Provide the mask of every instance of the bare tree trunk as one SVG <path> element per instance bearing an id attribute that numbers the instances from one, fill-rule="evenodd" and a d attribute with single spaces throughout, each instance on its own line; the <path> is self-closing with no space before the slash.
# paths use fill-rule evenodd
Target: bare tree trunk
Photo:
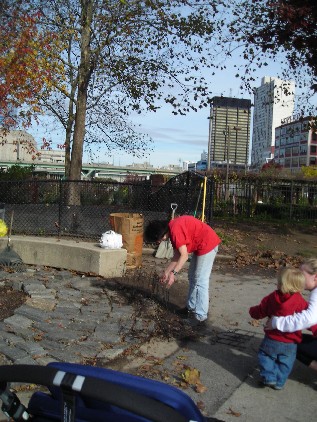
<path id="1" fill-rule="evenodd" d="M 65 151 L 65 173 L 66 179 L 70 179 L 71 155 L 71 140 L 74 123 L 75 118 L 74 111 L 74 100 L 76 92 L 77 86 L 77 73 L 75 76 L 71 60 L 72 38 L 70 38 L 69 41 L 68 53 L 69 71 L 69 75 L 70 79 L 71 87 L 70 99 L 68 109 L 68 116 L 66 128 Z"/>
<path id="2" fill-rule="evenodd" d="M 82 9 L 81 12 L 81 23 L 82 27 L 81 36 L 81 57 L 78 78 L 78 88 L 73 140 L 71 155 L 69 178 L 71 180 L 81 180 L 81 175 L 83 155 L 83 149 L 85 133 L 86 112 L 87 104 L 87 94 L 89 82 L 93 68 L 91 57 L 90 43 L 91 35 L 91 27 L 93 11 L 93 0 L 81 0 Z M 78 184 L 72 183 L 70 184 L 69 203 L 76 205 L 80 205 L 80 193 Z"/>

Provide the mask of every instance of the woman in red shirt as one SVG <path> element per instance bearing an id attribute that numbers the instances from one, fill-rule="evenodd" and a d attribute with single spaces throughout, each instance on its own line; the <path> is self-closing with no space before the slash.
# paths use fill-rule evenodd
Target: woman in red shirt
<path id="1" fill-rule="evenodd" d="M 163 221 L 157 220 L 148 224 L 145 231 L 145 239 L 150 242 L 160 242 L 164 240 L 170 239 L 174 250 L 174 255 L 170 263 L 161 276 L 160 282 L 166 284 L 167 288 L 171 287 L 175 280 L 175 277 L 188 259 L 189 254 L 193 253 L 188 271 L 189 285 L 189 289 L 187 301 L 187 307 L 181 310 L 179 314 L 193 314 L 196 325 L 202 325 L 207 320 L 209 305 L 209 282 L 214 260 L 218 251 L 218 245 L 222 242 L 215 231 L 207 224 L 191 216 L 184 215 L 169 221 Z"/>

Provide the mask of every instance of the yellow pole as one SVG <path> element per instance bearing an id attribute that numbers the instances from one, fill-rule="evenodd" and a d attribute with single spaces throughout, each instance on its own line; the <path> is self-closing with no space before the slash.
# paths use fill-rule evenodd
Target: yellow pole
<path id="1" fill-rule="evenodd" d="M 205 176 L 204 179 L 204 183 L 203 198 L 202 215 L 201 219 L 204 223 L 205 219 L 205 211 L 206 195 L 207 180 L 207 176 Z"/>

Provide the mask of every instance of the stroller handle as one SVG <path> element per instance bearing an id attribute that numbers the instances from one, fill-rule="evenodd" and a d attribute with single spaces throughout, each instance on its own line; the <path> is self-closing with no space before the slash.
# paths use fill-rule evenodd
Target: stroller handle
<path id="1" fill-rule="evenodd" d="M 12 382 L 32 383 L 48 387 L 59 387 L 63 393 L 87 397 L 102 401 L 134 413 L 155 422 L 188 422 L 188 419 L 181 415 L 173 408 L 152 398 L 143 395 L 115 383 L 89 376 L 78 375 L 62 371 L 53 367 L 33 365 L 5 365 L 0 367 L 0 394 L 7 390 L 7 383 Z M 67 401 L 64 401 L 64 405 L 67 405 Z"/>

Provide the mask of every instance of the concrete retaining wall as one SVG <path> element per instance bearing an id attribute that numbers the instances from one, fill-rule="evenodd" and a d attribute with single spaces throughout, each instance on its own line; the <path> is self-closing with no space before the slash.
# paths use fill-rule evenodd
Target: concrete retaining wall
<path id="1" fill-rule="evenodd" d="M 126 267 L 127 251 L 124 249 L 103 249 L 97 244 L 87 242 L 50 238 L 26 236 L 11 236 L 10 247 L 19 255 L 25 264 L 41 265 L 83 272 L 89 272 L 97 274 L 106 278 L 115 277 L 121 277 L 125 272 Z M 0 238 L 0 244 L 1 252 L 7 246 L 8 238 Z"/>

